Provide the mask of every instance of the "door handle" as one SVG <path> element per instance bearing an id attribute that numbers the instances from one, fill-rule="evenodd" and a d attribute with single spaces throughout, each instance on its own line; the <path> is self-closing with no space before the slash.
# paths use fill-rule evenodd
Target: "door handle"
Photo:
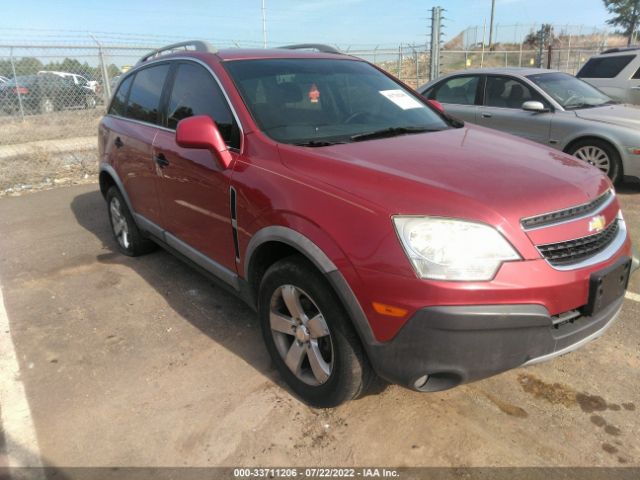
<path id="1" fill-rule="evenodd" d="M 164 168 L 168 166 L 170 163 L 166 158 L 164 154 L 160 153 L 160 154 L 154 156 L 154 159 L 157 164 L 160 168 Z"/>
<path id="2" fill-rule="evenodd" d="M 486 112 L 481 114 L 483 118 L 491 118 L 492 116 L 492 114 L 490 113 L 486 113 Z"/>
<path id="3" fill-rule="evenodd" d="M 120 148 L 124 146 L 124 144 L 119 136 L 114 140 L 114 145 L 118 148 Z"/>

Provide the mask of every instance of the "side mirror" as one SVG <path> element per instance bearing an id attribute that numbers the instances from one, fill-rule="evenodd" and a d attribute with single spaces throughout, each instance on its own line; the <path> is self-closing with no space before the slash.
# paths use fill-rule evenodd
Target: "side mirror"
<path id="1" fill-rule="evenodd" d="M 437 110 L 441 112 L 441 113 L 445 113 L 445 110 L 442 104 L 436 100 L 432 99 L 427 99 L 427 102 L 433 107 Z"/>
<path id="2" fill-rule="evenodd" d="M 541 101 L 527 101 L 523 103 L 521 108 L 526 111 L 542 113 L 548 111 L 548 110 Z"/>
<path id="3" fill-rule="evenodd" d="M 214 121 L 208 115 L 198 115 L 183 119 L 178 123 L 175 136 L 177 145 L 184 148 L 199 149 L 205 149 L 211 151 L 225 169 L 229 167 L 232 161 L 232 157 L 225 142 L 222 137 Z"/>

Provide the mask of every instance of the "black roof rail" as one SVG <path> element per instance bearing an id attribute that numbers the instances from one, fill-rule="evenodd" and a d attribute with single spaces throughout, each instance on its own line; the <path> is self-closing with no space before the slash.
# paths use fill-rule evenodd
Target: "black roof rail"
<path id="1" fill-rule="evenodd" d="M 217 49 L 207 42 L 198 40 L 194 40 L 190 41 L 187 41 L 175 43 L 157 49 L 150 52 L 138 60 L 137 65 L 150 59 L 158 56 L 164 52 L 171 52 L 178 49 L 189 50 L 189 47 L 193 47 L 192 50 L 202 52 L 216 53 Z"/>
<path id="2" fill-rule="evenodd" d="M 329 45 L 323 44 L 308 43 L 306 44 L 298 44 L 282 46 L 276 48 L 294 50 L 314 49 L 320 52 L 324 53 L 339 54 L 343 54 L 337 49 Z"/>
<path id="3" fill-rule="evenodd" d="M 633 47 L 617 47 L 608 49 L 601 52 L 601 54 L 605 54 L 622 52 L 629 51 L 640 50 L 640 46 L 637 46 Z"/>

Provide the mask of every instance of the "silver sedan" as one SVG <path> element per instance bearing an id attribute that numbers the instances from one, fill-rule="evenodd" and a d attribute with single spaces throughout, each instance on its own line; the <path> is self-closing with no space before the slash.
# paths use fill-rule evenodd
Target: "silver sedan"
<path id="1" fill-rule="evenodd" d="M 417 90 L 426 97 L 441 103 L 447 113 L 466 121 L 520 136 L 547 145 L 575 156 L 600 168 L 615 182 L 619 181 L 625 176 L 640 178 L 640 110 L 637 106 L 617 104 L 603 93 L 590 85 L 568 74 L 552 70 L 521 68 L 500 68 L 459 71 L 439 78 L 421 87 Z"/>

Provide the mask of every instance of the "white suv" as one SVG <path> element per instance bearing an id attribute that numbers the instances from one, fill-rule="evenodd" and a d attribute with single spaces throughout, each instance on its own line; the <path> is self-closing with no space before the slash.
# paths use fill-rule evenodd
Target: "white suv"
<path id="1" fill-rule="evenodd" d="M 630 47 L 626 48 L 612 48 L 590 58 L 580 70 L 576 76 L 596 87 L 615 100 L 626 103 L 640 104 L 640 47 Z"/>
<path id="2" fill-rule="evenodd" d="M 78 74 L 66 72 L 52 71 L 38 71 L 38 74 L 53 74 L 59 76 L 63 78 L 71 78 L 73 81 L 73 83 L 80 86 L 91 90 L 95 93 L 97 89 L 98 82 L 90 80 L 83 76 Z"/>

